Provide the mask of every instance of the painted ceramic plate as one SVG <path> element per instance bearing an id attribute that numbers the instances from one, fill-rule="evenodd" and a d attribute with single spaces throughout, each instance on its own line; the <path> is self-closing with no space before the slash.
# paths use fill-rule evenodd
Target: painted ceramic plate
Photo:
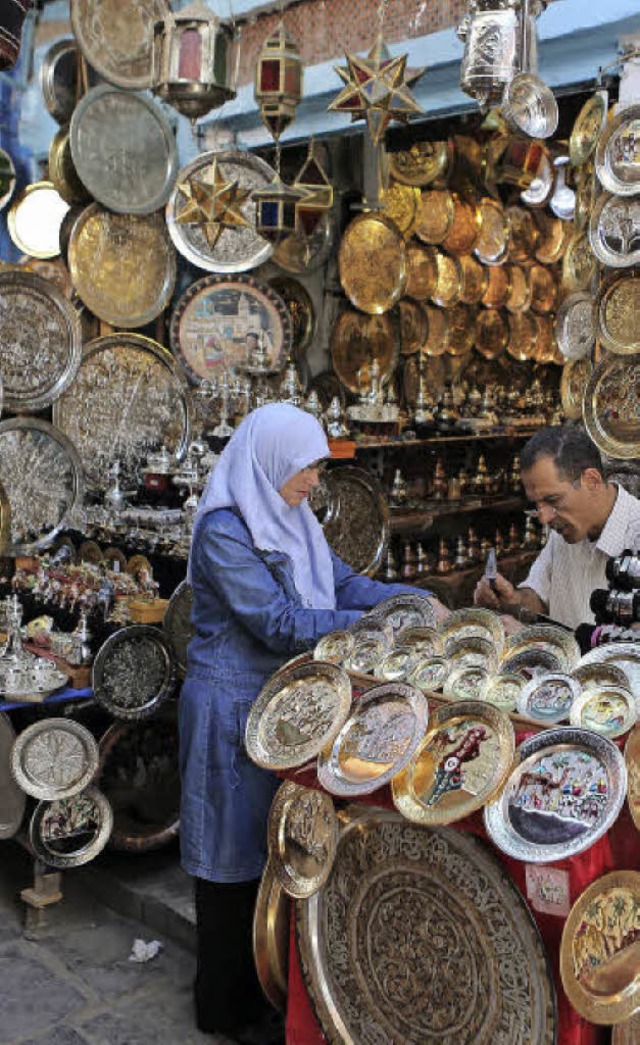
<path id="1" fill-rule="evenodd" d="M 187 648 L 193 633 L 191 620 L 192 604 L 192 589 L 188 581 L 184 580 L 175 589 L 169 601 L 163 620 L 163 630 L 168 641 L 179 673 L 183 677 L 186 672 L 187 664 Z M 126 572 L 130 572 L 133 560 L 130 561 Z"/>
<path id="2" fill-rule="evenodd" d="M 636 826 L 640 831 L 640 725 L 636 725 L 631 732 L 627 740 L 624 752 L 628 775 L 628 783 L 627 798 L 630 812 Z"/>
<path id="3" fill-rule="evenodd" d="M 465 638 L 469 636 L 477 636 L 491 639 L 495 649 L 499 654 L 504 647 L 505 639 L 504 626 L 499 615 L 487 609 L 471 607 L 453 611 L 441 621 L 438 627 L 438 632 L 445 643 L 450 638 Z"/>
<path id="4" fill-rule="evenodd" d="M 95 787 L 91 786 L 72 797 L 39 802 L 35 809 L 30 823 L 29 834 L 33 854 L 47 866 L 62 869 L 84 865 L 94 859 L 108 843 L 113 824 L 113 814 L 108 799 Z"/>
<path id="5" fill-rule="evenodd" d="M 611 739 L 624 735 L 634 726 L 637 718 L 635 699 L 628 689 L 621 689 L 610 685 L 595 689 L 588 689 L 575 701 L 571 709 L 571 724 L 590 729 Z"/>
<path id="6" fill-rule="evenodd" d="M 549 725 L 568 720 L 574 703 L 580 696 L 581 686 L 576 680 L 567 674 L 550 672 L 541 677 L 529 681 L 524 687 L 518 699 L 517 709 L 520 715 Z M 587 726 L 585 722 L 576 722 L 572 720 L 572 724 Z"/>
<path id="7" fill-rule="evenodd" d="M 0 713 L 0 840 L 7 839 L 13 837 L 19 829 L 23 819 L 26 802 L 26 794 L 11 771 L 11 753 L 15 740 L 15 733 L 9 717 L 6 713 Z"/>
<path id="8" fill-rule="evenodd" d="M 169 643 L 160 629 L 149 625 L 135 624 L 120 629 L 109 637 L 99 649 L 92 666 L 92 686 L 96 701 L 118 719 L 129 720 L 139 720 L 151 716 L 174 693 L 176 670 Z"/>
<path id="9" fill-rule="evenodd" d="M 270 859 L 274 872 L 288 895 L 298 899 L 306 899 L 319 890 L 330 874 L 337 844 L 338 826 L 332 799 L 322 792 L 303 787 L 287 779 L 280 787 L 274 798 L 270 811 L 268 829 Z"/>
<path id="10" fill-rule="evenodd" d="M 416 627 L 434 627 L 436 622 L 435 612 L 428 598 L 415 594 L 408 593 L 390 597 L 377 604 L 373 609 L 368 612 L 367 617 L 390 624 L 393 630 L 394 636 L 409 626 Z"/>
<path id="11" fill-rule="evenodd" d="M 350 658 L 355 646 L 355 639 L 354 634 L 346 630 L 338 630 L 325 635 L 316 645 L 313 654 L 314 660 L 338 664 L 342 664 Z"/>
<path id="12" fill-rule="evenodd" d="M 522 690 L 526 683 L 524 678 L 520 675 L 507 673 L 491 676 L 488 680 L 483 696 L 483 700 L 505 711 L 515 711 Z"/>
<path id="13" fill-rule="evenodd" d="M 584 394 L 583 413 L 587 432 L 602 452 L 612 457 L 634 459 L 640 455 L 640 417 L 637 406 L 640 401 L 640 353 L 630 356 L 610 355 L 602 359 L 592 372 Z"/>
<path id="14" fill-rule="evenodd" d="M 595 169 L 602 186 L 610 192 L 618 196 L 635 196 L 640 194 L 640 150 L 638 144 L 640 136 L 640 104 L 634 104 L 624 108 L 608 122 L 598 141 L 595 160 Z"/>
<path id="15" fill-rule="evenodd" d="M 509 777 L 499 798 L 484 807 L 485 827 L 494 844 L 509 856 L 532 863 L 547 863 L 570 857 L 585 850 L 606 832 L 617 818 L 626 793 L 627 775 L 622 754 L 611 741 L 584 728 L 559 727 L 543 731 L 523 742 L 518 749 L 519 762 Z"/>
<path id="16" fill-rule="evenodd" d="M 425 692 L 442 688 L 448 676 L 450 670 L 448 662 L 443 656 L 431 656 L 420 660 L 409 677 L 408 683 Z"/>
<path id="17" fill-rule="evenodd" d="M 289 950 L 290 938 L 290 900 L 276 875 L 272 861 L 267 861 L 259 888 L 254 912 L 253 929 L 253 953 L 256 970 L 261 987 L 267 999 L 277 1010 L 285 1012 L 287 1007 Z"/>

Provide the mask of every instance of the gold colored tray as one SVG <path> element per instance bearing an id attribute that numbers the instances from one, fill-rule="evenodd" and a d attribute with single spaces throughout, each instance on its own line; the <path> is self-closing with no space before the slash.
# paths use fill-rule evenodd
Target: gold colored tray
<path id="1" fill-rule="evenodd" d="M 374 359 L 379 363 L 381 380 L 384 385 L 389 379 L 395 367 L 398 354 L 398 346 L 393 321 L 388 315 L 368 315 L 348 309 L 338 317 L 331 335 L 331 352 L 333 367 L 340 380 L 349 391 L 356 393 L 360 391 L 361 387 L 358 375 L 360 371 L 364 391 L 369 387 L 369 368 Z"/>
<path id="2" fill-rule="evenodd" d="M 272 862 L 268 861 L 263 872 L 255 907 L 253 925 L 253 949 L 254 961 L 260 985 L 268 1001 L 281 1012 L 286 1012 L 288 986 L 288 972 L 290 929 L 290 900 L 276 876 Z"/>
<path id="3" fill-rule="evenodd" d="M 418 300 L 406 296 L 401 298 L 397 306 L 400 320 L 400 349 L 403 356 L 412 355 L 423 350 L 428 340 L 429 328 L 429 322 L 426 307 Z"/>
<path id="4" fill-rule="evenodd" d="M 490 637 L 498 654 L 503 649 L 505 642 L 505 631 L 500 615 L 488 609 L 477 607 L 457 609 L 441 620 L 437 630 L 441 639 L 444 643 L 450 638 L 459 638 L 478 635 L 484 637 Z"/>
<path id="5" fill-rule="evenodd" d="M 423 187 L 432 183 L 445 175 L 451 163 L 452 155 L 451 143 L 447 141 L 433 142 L 415 142 L 409 150 L 389 153 L 389 167 L 391 175 L 398 181 L 410 186 Z"/>
<path id="6" fill-rule="evenodd" d="M 476 325 L 476 332 L 475 343 L 476 351 L 486 359 L 494 360 L 502 355 L 509 341 L 509 324 L 502 312 L 495 309 L 487 309 L 479 313 Z"/>
<path id="7" fill-rule="evenodd" d="M 483 197 L 478 204 L 478 209 L 480 217 L 480 228 L 477 241 L 474 248 L 474 253 L 484 266 L 502 265 L 508 255 L 510 235 L 510 224 L 509 219 L 501 203 L 489 197 Z"/>
<path id="8" fill-rule="evenodd" d="M 606 97 L 603 93 L 597 92 L 585 102 L 575 120 L 569 139 L 569 156 L 571 164 L 575 167 L 580 167 L 587 162 L 594 152 L 601 132 L 605 124 L 607 113 L 607 102 Z"/>
<path id="9" fill-rule="evenodd" d="M 382 214 L 372 212 L 362 214 L 353 219 L 345 231 L 340 245 L 338 258 L 340 281 L 345 293 L 355 307 L 367 313 L 377 315 L 388 311 L 399 300 L 405 289 L 407 278 L 406 251 L 403 235 L 394 222 Z"/>
<path id="10" fill-rule="evenodd" d="M 599 339 L 604 347 L 619 356 L 632 356 L 640 352 L 640 269 L 629 272 L 614 272 L 604 279 L 599 288 L 595 305 L 596 317 Z"/>
<path id="11" fill-rule="evenodd" d="M 635 725 L 637 717 L 635 698 L 628 689 L 608 684 L 597 688 L 585 690 L 572 705 L 570 720 L 572 725 L 583 726 L 611 739 L 623 736 Z"/>
<path id="12" fill-rule="evenodd" d="M 100 0 L 96 3 L 89 3 L 85 0 L 71 0 L 71 21 L 75 38 L 85 58 L 101 77 L 120 87 L 131 91 L 152 87 L 152 54 L 154 23 L 165 18 L 168 8 L 167 0 L 147 0 L 143 3 L 138 0 Z"/>
<path id="13" fill-rule="evenodd" d="M 534 316 L 526 312 L 509 316 L 509 340 L 507 346 L 507 354 L 518 361 L 523 361 L 534 358 L 537 335 L 537 327 Z"/>
<path id="14" fill-rule="evenodd" d="M 540 234 L 531 211 L 516 205 L 511 205 L 506 210 L 510 223 L 511 234 L 509 252 L 510 261 L 523 262 L 533 259 L 540 240 Z"/>
<path id="15" fill-rule="evenodd" d="M 553 625 L 540 624 L 524 627 L 507 638 L 502 654 L 503 662 L 519 652 L 538 649 L 547 650 L 555 652 L 562 664 L 562 670 L 571 671 L 577 664 L 580 658 L 580 652 L 579 647 L 572 633 Z"/>
<path id="16" fill-rule="evenodd" d="M 578 420 L 582 417 L 584 396 L 592 373 L 593 367 L 589 356 L 566 362 L 562 371 L 560 392 L 563 411 L 569 420 Z"/>
<path id="17" fill-rule="evenodd" d="M 450 356 L 459 356 L 468 355 L 473 348 L 475 342 L 477 309 L 469 305 L 458 304 L 448 310 L 447 351 Z"/>
<path id="18" fill-rule="evenodd" d="M 505 303 L 506 309 L 511 313 L 523 313 L 529 309 L 532 299 L 532 288 L 530 276 L 531 270 L 521 265 L 511 264 L 506 267 L 509 281 L 509 293 Z"/>
<path id="19" fill-rule="evenodd" d="M 602 452 L 616 458 L 635 459 L 640 455 L 640 418 L 638 414 L 638 403 L 640 399 L 640 354 L 626 357 L 613 355 L 603 359 L 592 372 L 584 394 L 584 421 L 587 431 Z"/>
<path id="20" fill-rule="evenodd" d="M 480 303 L 488 287 L 489 275 L 487 268 L 474 259 L 471 255 L 465 254 L 459 258 L 461 269 L 461 283 L 460 302 L 467 305 L 476 305 Z"/>
<path id="21" fill-rule="evenodd" d="M 405 238 L 409 238 L 415 229 L 419 211 L 421 196 L 419 189 L 399 182 L 392 182 L 381 194 L 382 213 L 397 226 Z"/>
<path id="22" fill-rule="evenodd" d="M 596 270 L 597 262 L 591 250 L 587 231 L 578 231 L 569 239 L 563 259 L 562 272 L 562 282 L 564 290 L 568 292 L 583 290 L 588 290 Z"/>
<path id="23" fill-rule="evenodd" d="M 457 258 L 437 251 L 435 260 L 437 275 L 435 288 L 431 296 L 432 302 L 444 308 L 449 308 L 460 301 L 462 277 L 460 262 Z"/>
<path id="24" fill-rule="evenodd" d="M 273 800 L 268 822 L 269 859 L 276 876 L 287 894 L 298 899 L 306 899 L 320 889 L 331 872 L 337 843 L 338 827 L 332 799 L 318 790 L 307 789 L 287 779 L 279 788 Z"/>
<path id="25" fill-rule="evenodd" d="M 486 308 L 493 309 L 499 309 L 504 307 L 509 298 L 510 290 L 509 274 L 506 266 L 495 266 L 489 269 L 489 277 L 487 287 L 482 299 L 482 303 Z"/>
<path id="26" fill-rule="evenodd" d="M 547 314 L 553 311 L 556 302 L 557 292 L 557 284 L 553 272 L 548 268 L 539 264 L 535 264 L 530 267 L 529 273 L 531 288 L 531 309 L 536 313 Z"/>
<path id="27" fill-rule="evenodd" d="M 636 827 L 640 830 L 640 723 L 636 725 L 630 733 L 626 743 L 624 752 L 628 775 L 627 794 L 628 806 Z"/>
<path id="28" fill-rule="evenodd" d="M 416 243 L 410 243 L 407 247 L 406 257 L 407 261 L 407 278 L 405 291 L 406 295 L 422 302 L 429 300 L 434 292 L 437 280 L 436 253 L 433 247 Z"/>
<path id="29" fill-rule="evenodd" d="M 416 236 L 424 243 L 431 245 L 441 245 L 454 225 L 456 206 L 455 196 L 447 189 L 432 189 L 422 193 L 415 230 Z"/>

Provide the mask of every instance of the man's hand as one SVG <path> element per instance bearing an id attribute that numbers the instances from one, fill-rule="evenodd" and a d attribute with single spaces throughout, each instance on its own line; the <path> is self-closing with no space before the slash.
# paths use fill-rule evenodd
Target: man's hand
<path id="1" fill-rule="evenodd" d="M 498 573 L 492 587 L 488 579 L 483 576 L 476 586 L 474 593 L 474 604 L 502 612 L 507 612 L 520 602 L 519 594 L 512 584 L 503 576 Z"/>

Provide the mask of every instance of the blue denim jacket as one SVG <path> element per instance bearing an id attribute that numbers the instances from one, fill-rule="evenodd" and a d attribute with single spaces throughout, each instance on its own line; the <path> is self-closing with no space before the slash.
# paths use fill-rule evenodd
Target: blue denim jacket
<path id="1" fill-rule="evenodd" d="M 230 509 L 219 509 L 207 515 L 198 528 L 191 559 L 194 634 L 188 648 L 188 666 L 179 706 L 181 780 L 181 848 L 183 868 L 192 875 L 219 882 L 246 881 L 260 876 L 266 859 L 266 824 L 271 800 L 280 780 L 275 775 L 252 764 L 244 749 L 244 730 L 250 706 L 268 677 L 289 658 L 312 647 L 323 635 L 353 623 L 363 612 L 391 595 L 415 589 L 377 582 L 355 574 L 338 556 L 332 556 L 337 609 L 305 609 L 293 583 L 292 565 L 285 554 L 257 551 L 241 515 Z"/>

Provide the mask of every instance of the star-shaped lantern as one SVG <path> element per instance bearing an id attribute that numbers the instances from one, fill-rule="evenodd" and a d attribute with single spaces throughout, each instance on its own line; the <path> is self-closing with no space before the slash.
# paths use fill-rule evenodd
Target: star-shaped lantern
<path id="1" fill-rule="evenodd" d="M 214 159 L 210 166 L 193 175 L 178 187 L 180 193 L 187 201 L 176 219 L 176 224 L 196 224 L 201 226 L 209 247 L 214 247 L 224 229 L 229 229 L 249 227 L 251 223 L 242 212 L 241 206 L 250 195 L 250 191 L 240 188 L 239 183 L 226 181 L 218 165 L 218 160 Z"/>
<path id="2" fill-rule="evenodd" d="M 391 120 L 407 121 L 411 115 L 423 113 L 409 89 L 424 73 L 426 67 L 415 69 L 406 69 L 407 55 L 392 57 L 380 34 L 366 58 L 346 54 L 347 67 L 333 67 L 346 85 L 327 109 L 331 111 L 351 113 L 352 122 L 366 118 L 372 141 L 377 146 L 382 140 L 386 129 Z"/>

